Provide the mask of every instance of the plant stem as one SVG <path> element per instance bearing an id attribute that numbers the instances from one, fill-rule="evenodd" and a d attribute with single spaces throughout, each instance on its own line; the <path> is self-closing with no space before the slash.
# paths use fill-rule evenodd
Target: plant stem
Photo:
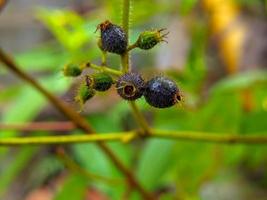
<path id="1" fill-rule="evenodd" d="M 139 133 L 143 135 L 141 136 L 148 136 L 150 133 L 150 128 L 146 120 L 138 108 L 135 102 L 133 101 L 129 101 L 129 105 L 131 106 L 133 113 L 134 116 L 136 121 L 139 123 L 143 130 L 144 131 Z"/>
<path id="2" fill-rule="evenodd" d="M 32 144 L 30 145 L 36 144 L 34 145 L 49 144 L 58 144 L 79 143 L 95 142 L 106 141 L 111 141 L 122 140 L 127 137 L 129 137 L 129 134 L 136 134 L 133 132 L 127 132 L 124 136 L 120 135 L 120 133 L 99 134 L 81 135 L 60 135 L 46 136 L 26 137 L 22 137 L 6 138 L 0 139 L 0 145 L 8 146 L 17 145 L 27 145 Z"/>
<path id="3" fill-rule="evenodd" d="M 101 64 L 101 66 L 106 66 L 107 64 L 107 52 L 103 51 L 102 50 Z"/>
<path id="4" fill-rule="evenodd" d="M 133 114 L 136 120 L 140 125 L 144 131 L 143 132 L 143 136 L 146 135 L 148 135 L 150 133 L 149 126 L 146 120 L 138 108 L 135 102 L 136 101 L 130 101 L 129 103 L 131 107 Z M 129 27 L 130 9 L 130 0 L 123 0 L 123 8 L 122 23 L 123 29 L 125 32 L 129 43 Z M 130 65 L 129 51 L 126 51 L 121 57 L 122 71 L 125 73 L 129 72 L 131 70 Z"/>
<path id="5" fill-rule="evenodd" d="M 124 73 L 128 73 L 127 72 L 131 71 L 129 61 L 129 53 L 127 52 L 122 55 L 121 56 L 121 60 L 122 70 L 120 70 Z"/>
<path id="6" fill-rule="evenodd" d="M 20 69 L 10 57 L 0 48 L 0 60 L 4 65 L 9 70 L 28 83 L 47 98 L 58 110 L 73 122 L 76 126 L 84 131 L 88 134 L 90 134 L 94 133 L 94 131 L 83 117 L 79 115 L 76 111 L 72 109 L 63 101 L 62 101 L 58 98 L 52 94 L 39 84 L 36 80 L 32 78 Z M 127 169 L 124 165 L 117 157 L 108 146 L 107 147 L 104 143 L 98 142 L 98 145 L 107 156 L 122 173 L 126 176 L 128 183 L 134 187 L 144 196 L 147 194 L 130 170 Z"/>
<path id="7" fill-rule="evenodd" d="M 122 20 L 122 27 L 126 35 L 127 41 L 128 44 L 129 42 L 129 24 L 130 12 L 130 8 L 131 0 L 123 0 Z M 121 58 L 122 70 L 125 74 L 126 73 L 129 71 L 130 71 L 129 54 L 127 50 L 122 56 L 121 54 Z"/>
<path id="8" fill-rule="evenodd" d="M 135 48 L 137 48 L 137 44 L 135 43 L 133 44 L 128 46 L 127 50 L 128 52 L 134 49 Z"/>
<path id="9" fill-rule="evenodd" d="M 130 12 L 131 0 L 123 0 L 122 21 L 122 26 L 127 38 L 129 38 L 129 24 Z M 128 40 L 129 42 L 129 39 Z"/>
<path id="10" fill-rule="evenodd" d="M 96 134 L 84 135 L 70 135 L 44 136 L 12 138 L 4 138 L 0 139 L 0 146 L 4 146 L 31 145 L 62 144 L 83 143 L 97 142 L 104 141 L 106 142 L 119 141 L 123 142 L 128 140 L 129 137 L 133 139 L 139 137 L 139 131 L 131 131 L 127 132 L 101 133 Z M 223 133 L 219 133 L 190 131 L 179 131 L 161 130 L 151 129 L 151 133 L 147 138 L 158 138 L 165 139 L 182 141 L 203 142 L 217 143 L 232 144 L 267 144 L 267 135 L 261 134 L 256 134 L 252 133 L 249 135 L 235 134 L 237 135 Z"/>
<path id="11" fill-rule="evenodd" d="M 105 66 L 99 66 L 92 63 L 88 63 L 90 62 L 86 63 L 86 67 L 91 68 L 96 70 L 105 72 L 113 75 L 120 76 L 122 75 L 122 72 L 118 70 L 113 69 Z"/>
<path id="12" fill-rule="evenodd" d="M 159 130 L 152 130 L 152 134 L 151 137 L 155 137 L 165 139 L 183 140 L 187 141 L 198 142 L 208 142 L 215 143 L 236 144 L 266 144 L 267 142 L 267 135 L 261 134 L 256 134 L 252 133 L 249 135 L 238 134 L 216 133 L 211 132 L 207 133 L 208 132 L 187 131 L 179 131 Z"/>

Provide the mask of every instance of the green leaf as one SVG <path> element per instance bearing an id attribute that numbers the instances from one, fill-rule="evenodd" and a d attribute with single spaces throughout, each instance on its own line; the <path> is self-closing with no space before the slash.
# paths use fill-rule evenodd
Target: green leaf
<path id="1" fill-rule="evenodd" d="M 72 199 L 79 200 L 84 200 L 86 195 L 87 185 L 87 180 L 85 177 L 75 174 L 73 174 L 68 177 L 67 178 L 64 183 L 62 187 L 58 192 L 55 197 L 54 200 L 68 200 Z"/>
<path id="2" fill-rule="evenodd" d="M 266 86 L 267 84 L 267 71 L 265 70 L 254 70 L 256 71 L 251 71 L 242 73 L 235 75 L 230 76 L 226 78 L 225 78 L 217 83 L 211 88 L 210 93 L 212 95 L 220 94 L 224 92 L 234 92 L 250 88 L 254 86 Z"/>
<path id="3" fill-rule="evenodd" d="M 18 175 L 27 165 L 28 162 L 30 161 L 37 150 L 37 148 L 29 147 L 23 147 L 25 148 L 21 148 L 17 155 L 13 156 L 12 161 L 9 163 L 8 164 L 4 163 L 0 164 L 3 165 L 5 170 L 1 170 L 1 171 L 0 178 L 1 176 L 0 183 L 0 197 L 2 196 L 9 187 L 12 182 Z"/>
<path id="4" fill-rule="evenodd" d="M 3 116 L 1 120 L 2 123 L 19 123 L 31 121 L 44 107 L 47 103 L 47 101 L 44 96 L 30 86 L 25 86 L 17 95 L 17 97 L 10 108 L 11 109 L 6 109 L 6 111 Z M 57 75 L 47 78 L 42 81 L 41 80 L 42 85 L 52 92 L 57 92 L 57 94 L 63 92 L 68 86 L 68 82 L 67 84 L 66 79 L 58 79 Z M 16 135 L 17 133 L 14 131 L 5 131 L 0 137 L 11 137 Z M 27 112 L 24 111 L 26 110 Z"/>
<path id="5" fill-rule="evenodd" d="M 144 186 L 148 189 L 153 189 L 161 183 L 161 179 L 165 174 L 171 165 L 172 159 L 172 152 L 175 142 L 166 140 L 152 139 L 146 144 L 146 145 L 142 152 L 138 165 L 137 174 L 138 177 L 143 186 Z"/>

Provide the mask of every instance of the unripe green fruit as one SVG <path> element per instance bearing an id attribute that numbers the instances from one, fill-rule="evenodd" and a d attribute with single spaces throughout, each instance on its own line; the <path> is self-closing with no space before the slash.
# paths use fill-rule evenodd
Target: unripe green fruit
<path id="1" fill-rule="evenodd" d="M 162 34 L 161 33 L 161 32 L 166 29 L 162 29 L 158 30 L 150 31 L 145 31 L 139 35 L 139 37 L 136 43 L 136 46 L 141 49 L 146 50 L 148 50 L 152 48 L 159 43 L 166 40 L 163 39 L 167 36 L 168 33 Z"/>
<path id="2" fill-rule="evenodd" d="M 82 84 L 81 84 L 78 90 L 78 92 L 75 98 L 75 100 L 81 104 L 81 105 L 85 104 L 85 102 L 92 98 L 95 94 L 96 93 L 94 89 L 90 87 L 86 86 L 88 85 L 84 83 Z"/>
<path id="3" fill-rule="evenodd" d="M 91 76 L 87 76 L 87 84 L 91 86 L 93 88 L 98 91 L 104 91 L 109 90 L 113 83 L 113 80 L 111 76 L 106 73 L 96 73 Z"/>
<path id="4" fill-rule="evenodd" d="M 66 65 L 65 65 L 63 69 L 63 72 L 64 76 L 71 77 L 75 77 L 79 76 L 82 72 L 82 70 L 80 66 L 76 64 L 71 63 Z"/>

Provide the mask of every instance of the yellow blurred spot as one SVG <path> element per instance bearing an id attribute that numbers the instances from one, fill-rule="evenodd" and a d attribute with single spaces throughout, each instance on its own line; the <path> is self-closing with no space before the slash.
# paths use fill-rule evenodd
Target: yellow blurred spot
<path id="1" fill-rule="evenodd" d="M 267 97 L 263 100 L 262 104 L 263 110 L 267 111 Z"/>
<path id="2" fill-rule="evenodd" d="M 224 61 L 228 73 L 232 74 L 238 71 L 240 59 L 242 54 L 242 48 L 244 40 L 245 34 L 245 27 L 238 19 L 240 12 L 238 7 L 233 0 L 202 0 L 203 6 L 207 13 L 209 17 L 210 26 L 212 34 L 216 37 L 219 36 L 219 49 L 221 56 Z"/>

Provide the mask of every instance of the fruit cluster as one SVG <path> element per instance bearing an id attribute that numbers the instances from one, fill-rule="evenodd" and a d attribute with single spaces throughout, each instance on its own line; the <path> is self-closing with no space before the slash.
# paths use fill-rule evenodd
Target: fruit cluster
<path id="1" fill-rule="evenodd" d="M 131 72 L 123 75 L 119 78 L 116 84 L 117 92 L 123 99 L 128 100 L 135 100 L 139 98 L 144 95 L 146 102 L 150 105 L 154 107 L 161 108 L 165 108 L 170 107 L 177 103 L 181 98 L 180 92 L 175 82 L 165 77 L 161 76 L 157 76 L 153 78 L 146 82 L 143 79 L 140 74 Z"/>
<path id="2" fill-rule="evenodd" d="M 144 96 L 147 103 L 152 106 L 158 108 L 166 108 L 174 105 L 181 100 L 181 96 L 180 91 L 175 82 L 168 78 L 163 76 L 157 76 L 147 81 L 144 80 L 140 74 L 132 72 L 122 74 L 122 71 L 116 71 L 121 74 L 118 78 L 114 78 L 107 73 L 109 72 L 104 70 L 104 66 L 99 66 L 96 68 L 102 72 L 100 72 L 89 75 L 85 75 L 77 94 L 75 100 L 83 104 L 94 96 L 98 90 L 100 92 L 106 91 L 111 88 L 112 84 L 115 84 L 117 92 L 122 98 L 129 101 L 133 101 L 143 96 Z M 128 39 L 122 28 L 114 24 L 109 21 L 105 21 L 97 26 L 97 30 L 100 30 L 101 34 L 98 43 L 99 47 L 104 55 L 107 52 L 113 53 L 121 55 L 135 48 L 139 48 L 145 50 L 151 49 L 156 45 L 164 40 L 168 33 L 162 34 L 165 29 L 146 31 L 140 34 L 136 42 L 132 45 L 128 45 Z M 82 65 L 69 64 L 64 67 L 63 72 L 65 76 L 76 77 L 81 75 L 85 67 Z M 90 65 L 86 66 L 90 68 Z"/>

